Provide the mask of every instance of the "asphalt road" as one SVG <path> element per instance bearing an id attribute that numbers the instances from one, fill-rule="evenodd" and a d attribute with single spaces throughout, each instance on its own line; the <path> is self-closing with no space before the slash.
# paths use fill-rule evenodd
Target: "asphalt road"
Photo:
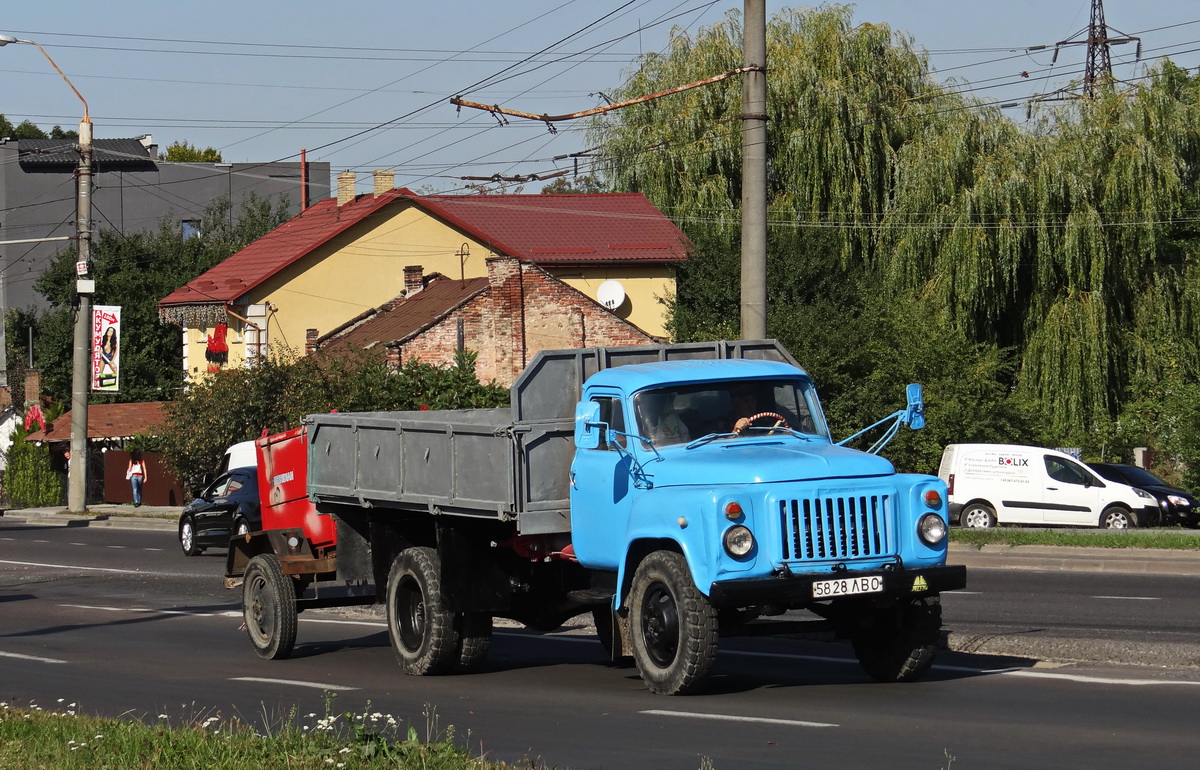
<path id="1" fill-rule="evenodd" d="M 603 662 L 598 643 L 587 633 L 536 635 L 500 628 L 483 674 L 415 679 L 398 673 L 382 624 L 367 614 L 303 613 L 296 655 L 285 661 L 260 661 L 240 629 L 240 596 L 219 588 L 225 555 L 218 549 L 191 560 L 179 554 L 172 532 L 38 526 L 0 519 L 0 699 L 155 719 L 162 712 L 175 719 L 234 714 L 266 724 L 290 712 L 323 714 L 324 691 L 338 692 L 335 710 L 370 708 L 436 732 L 449 730 L 475 749 L 512 762 L 531 755 L 557 766 L 696 768 L 706 756 L 716 768 L 775 767 L 1193 767 L 1196 745 L 1193 710 L 1200 687 L 1200 670 L 1042 663 L 1030 659 L 944 652 L 926 680 L 908 685 L 880 685 L 867 680 L 844 645 L 779 639 L 724 640 L 712 684 L 704 695 L 666 699 L 648 694 L 635 672 Z M 1031 634 L 1041 627 L 1059 634 L 1155 634 L 1195 636 L 1196 599 L 1187 578 L 975 570 L 967 593 L 945 597 L 946 626 L 979 630 L 999 625 Z"/>

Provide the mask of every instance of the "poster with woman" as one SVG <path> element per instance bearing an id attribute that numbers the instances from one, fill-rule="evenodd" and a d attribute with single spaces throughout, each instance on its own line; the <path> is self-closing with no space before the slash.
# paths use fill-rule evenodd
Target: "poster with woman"
<path id="1" fill-rule="evenodd" d="M 119 386 L 120 306 L 93 306 L 92 321 L 92 391 L 97 392 L 118 392 Z"/>

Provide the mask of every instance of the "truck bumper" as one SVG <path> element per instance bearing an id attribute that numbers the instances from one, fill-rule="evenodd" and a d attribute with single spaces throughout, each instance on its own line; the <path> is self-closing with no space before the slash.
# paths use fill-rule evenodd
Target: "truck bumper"
<path id="1" fill-rule="evenodd" d="M 905 597 L 926 595 L 964 588 L 966 584 L 966 567 L 962 565 L 947 565 L 937 567 L 903 570 L 886 570 L 781 576 L 737 581 L 725 581 L 712 585 L 708 600 L 715 607 L 742 607 L 769 604 L 797 606 L 816 601 L 824 601 L 832 597 L 814 598 L 813 587 L 814 582 L 844 578 L 868 578 L 879 575 L 883 580 L 883 590 L 879 592 L 849 595 L 858 598 L 881 597 Z"/>

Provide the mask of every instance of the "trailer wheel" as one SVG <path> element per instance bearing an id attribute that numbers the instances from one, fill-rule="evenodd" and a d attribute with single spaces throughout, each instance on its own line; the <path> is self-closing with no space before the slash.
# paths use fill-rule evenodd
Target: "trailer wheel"
<path id="1" fill-rule="evenodd" d="M 491 614 L 478 612 L 467 612 L 458 614 L 457 630 L 458 634 L 454 670 L 461 673 L 470 673 L 480 670 L 491 647 L 493 626 Z"/>
<path id="2" fill-rule="evenodd" d="M 918 680 L 931 666 L 940 636 L 941 622 L 940 596 L 931 596 L 913 600 L 893 607 L 876 611 L 866 627 L 858 629 L 851 638 L 853 648 L 860 663 L 870 676 L 880 682 L 906 682 Z"/>
<path id="3" fill-rule="evenodd" d="M 443 609 L 439 559 L 435 550 L 425 547 L 411 547 L 401 552 L 394 561 L 388 579 L 386 600 L 389 634 L 395 654 L 405 673 L 419 676 L 443 673 L 449 670 L 460 653 L 456 645 L 455 615 Z"/>
<path id="4" fill-rule="evenodd" d="M 243 584 L 243 612 L 245 628 L 258 655 L 266 659 L 286 659 L 294 648 L 297 632 L 297 610 L 292 579 L 283 575 L 278 558 L 272 554 L 259 554 L 251 559 L 245 570 Z"/>
<path id="5" fill-rule="evenodd" d="M 196 531 L 194 518 L 190 515 L 185 515 L 180 520 L 178 533 L 180 543 L 183 553 L 187 556 L 195 556 L 203 553 L 204 548 L 196 546 Z"/>
<path id="6" fill-rule="evenodd" d="M 681 554 L 669 551 L 657 551 L 647 556 L 638 567 L 633 578 L 629 600 L 632 644 L 635 662 L 644 681 L 653 693 L 667 695 L 685 694 L 694 690 L 704 681 L 716 659 L 718 627 L 716 612 L 694 585 L 685 559 Z"/>

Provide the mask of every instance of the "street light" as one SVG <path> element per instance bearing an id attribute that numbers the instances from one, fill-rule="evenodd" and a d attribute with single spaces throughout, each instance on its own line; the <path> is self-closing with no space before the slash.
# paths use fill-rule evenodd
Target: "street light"
<path id="1" fill-rule="evenodd" d="M 88 386 L 88 366 L 90 359 L 91 296 L 94 291 L 94 283 L 90 275 L 92 140 L 92 129 L 87 102 L 45 50 L 35 41 L 0 34 L 0 47 L 13 43 L 33 45 L 41 52 L 84 105 L 84 113 L 79 125 L 79 137 L 78 146 L 80 159 L 76 175 L 76 221 L 77 253 L 76 274 L 77 313 L 74 324 L 71 433 L 68 490 L 68 510 L 75 512 L 86 511 L 87 467 Z"/>

